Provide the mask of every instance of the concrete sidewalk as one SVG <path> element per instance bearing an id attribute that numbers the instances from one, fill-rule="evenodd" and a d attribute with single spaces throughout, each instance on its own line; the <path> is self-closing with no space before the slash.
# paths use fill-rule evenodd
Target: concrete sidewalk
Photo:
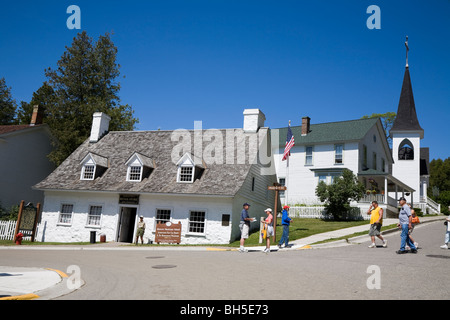
<path id="1" fill-rule="evenodd" d="M 72 292 L 67 286 L 68 275 L 61 271 L 52 269 L 12 267 L 5 267 L 0 266 L 0 300 L 51 299 Z M 61 246 L 10 246 L 0 247 L 0 250 L 10 249 L 11 250 L 126 250 L 140 250 L 144 251 L 161 250 L 182 250 L 205 251 L 238 251 L 236 249 L 202 246 L 173 246 L 154 247 L 126 246 L 116 243 L 103 243 L 98 245 L 84 246 L 63 245 Z M 325 240 L 334 239 L 360 232 L 368 232 L 369 228 L 368 224 L 365 225 L 341 229 L 311 236 L 290 242 L 291 247 L 281 249 L 280 251 L 286 251 L 308 249 L 328 248 L 350 244 L 344 240 L 330 242 L 323 244 L 313 245 L 314 243 Z M 420 217 L 421 224 L 445 219 L 445 216 L 438 216 L 434 217 Z M 368 235 L 357 237 L 360 241 L 350 241 L 353 243 L 361 243 L 371 241 Z M 251 252 L 260 252 L 264 250 L 265 246 L 259 246 L 255 247 L 246 247 Z M 385 219 L 383 223 L 385 226 L 398 223 L 398 219 Z M 279 250 L 277 244 L 271 244 L 271 252 Z M 386 232 L 397 232 L 400 230 L 395 228 Z"/>

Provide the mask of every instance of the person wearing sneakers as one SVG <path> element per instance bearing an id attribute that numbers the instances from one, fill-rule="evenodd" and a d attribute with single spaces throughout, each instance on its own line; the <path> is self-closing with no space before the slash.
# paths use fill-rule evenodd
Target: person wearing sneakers
<path id="1" fill-rule="evenodd" d="M 403 254 L 409 252 L 404 248 L 407 244 L 411 249 L 411 253 L 417 253 L 416 247 L 410 238 L 408 232 L 412 227 L 411 219 L 412 221 L 411 211 L 409 207 L 406 203 L 406 199 L 400 196 L 399 201 L 401 207 L 399 213 L 399 222 L 397 226 L 402 229 L 401 236 L 401 242 L 400 249 L 395 253 L 399 254 Z"/>
<path id="2" fill-rule="evenodd" d="M 265 224 L 264 228 L 267 230 L 266 237 L 266 247 L 263 252 L 265 253 L 269 253 L 270 251 L 270 237 L 274 235 L 272 209 L 269 208 L 265 210 L 265 212 L 267 215 L 267 217 L 264 222 Z"/>
<path id="3" fill-rule="evenodd" d="M 250 223 L 252 220 L 249 216 L 248 212 L 250 205 L 251 204 L 245 203 L 243 205 L 243 209 L 241 213 L 240 225 L 239 225 L 241 233 L 240 245 L 239 252 L 246 252 L 248 251 L 244 248 L 245 240 L 248 239 L 250 230 Z"/>
<path id="4" fill-rule="evenodd" d="M 387 240 L 384 239 L 381 235 L 381 228 L 382 224 L 383 210 L 382 208 L 378 206 L 378 202 L 377 201 L 373 201 L 367 213 L 369 215 L 371 215 L 370 223 L 369 236 L 370 236 L 372 241 L 371 245 L 369 245 L 369 248 L 372 248 L 376 247 L 375 242 L 375 236 L 379 238 L 379 239 L 383 241 L 383 247 L 387 247 Z"/>
<path id="5" fill-rule="evenodd" d="M 448 216 L 445 221 L 444 223 L 446 227 L 445 240 L 445 241 L 444 245 L 440 246 L 441 249 L 449 249 L 450 241 L 450 216 Z M 450 207 L 449 208 L 450 210 Z"/>

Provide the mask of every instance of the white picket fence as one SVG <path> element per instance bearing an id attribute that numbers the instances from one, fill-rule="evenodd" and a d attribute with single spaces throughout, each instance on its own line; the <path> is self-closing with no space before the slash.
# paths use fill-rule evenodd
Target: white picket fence
<path id="1" fill-rule="evenodd" d="M 324 206 L 315 206 L 311 207 L 301 206 L 293 207 L 295 206 L 289 208 L 289 217 L 294 218 L 310 218 L 327 219 L 331 218 L 326 214 L 326 210 Z M 348 217 L 348 220 L 366 220 L 371 216 L 361 214 L 360 207 L 352 207 L 351 211 Z"/>
<path id="2" fill-rule="evenodd" d="M 9 240 L 13 241 L 14 239 L 14 235 L 17 221 L 0 221 L 0 240 Z M 31 241 L 31 236 L 27 236 L 23 238 L 23 240 L 30 241 Z M 39 229 L 39 225 L 38 223 L 36 230 L 36 234 L 37 234 Z M 35 239 L 36 241 L 36 236 Z"/>

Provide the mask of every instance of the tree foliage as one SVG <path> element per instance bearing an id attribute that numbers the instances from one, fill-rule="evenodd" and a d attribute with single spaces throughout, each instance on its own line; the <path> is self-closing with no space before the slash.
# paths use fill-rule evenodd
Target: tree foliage
<path id="1" fill-rule="evenodd" d="M 16 120 L 15 119 L 17 106 L 16 102 L 12 97 L 11 88 L 7 86 L 5 78 L 0 78 L 0 125 L 6 125 L 15 124 Z"/>
<path id="2" fill-rule="evenodd" d="M 442 210 L 444 213 L 449 214 L 448 208 L 450 205 L 450 157 L 444 160 L 440 159 L 433 159 L 430 163 L 430 173 L 429 188 L 427 192 L 428 195 L 441 204 Z"/>
<path id="3" fill-rule="evenodd" d="M 89 137 L 93 112 L 103 112 L 111 116 L 110 131 L 133 130 L 138 119 L 133 117 L 134 112 L 131 106 L 120 104 L 119 92 L 120 84 L 117 79 L 120 75 L 120 65 L 116 64 L 117 49 L 113 43 L 109 34 L 100 37 L 96 43 L 84 30 L 74 38 L 71 46 L 66 48 L 65 52 L 57 63 L 57 69 L 48 68 L 45 73 L 48 80 L 33 96 L 31 104 L 22 104 L 22 108 L 27 115 L 34 104 L 45 105 L 44 122 L 48 124 L 57 141 L 56 149 L 48 156 L 57 166 Z M 20 115 L 24 121 L 26 116 Z"/>
<path id="4" fill-rule="evenodd" d="M 345 219 L 350 209 L 350 201 L 359 201 L 364 193 L 364 188 L 363 184 L 359 182 L 356 176 L 348 169 L 344 169 L 341 177 L 334 179 L 333 183 L 329 185 L 322 181 L 318 185 L 316 188 L 316 194 L 322 202 L 325 202 L 325 206 L 327 209 L 328 214 L 332 215 L 337 220 L 341 220 Z"/>

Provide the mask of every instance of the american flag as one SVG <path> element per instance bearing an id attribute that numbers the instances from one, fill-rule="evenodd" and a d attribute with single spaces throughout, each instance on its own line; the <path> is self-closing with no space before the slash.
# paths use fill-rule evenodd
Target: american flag
<path id="1" fill-rule="evenodd" d="M 291 149 L 295 144 L 294 137 L 291 130 L 290 124 L 289 123 L 288 129 L 286 143 L 284 152 L 282 160 L 283 161 L 287 160 L 290 155 L 290 151 Z"/>

